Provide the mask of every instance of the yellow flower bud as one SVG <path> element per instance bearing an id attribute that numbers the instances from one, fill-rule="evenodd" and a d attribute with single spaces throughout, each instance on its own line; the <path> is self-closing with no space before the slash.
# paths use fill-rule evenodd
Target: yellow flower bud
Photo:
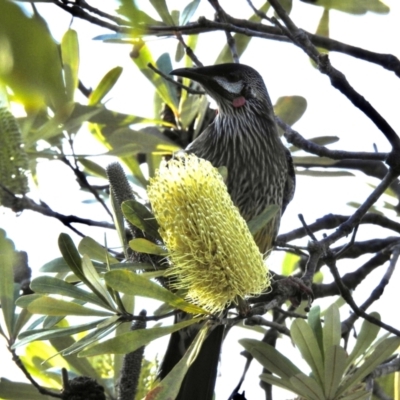
<path id="1" fill-rule="evenodd" d="M 156 218 L 160 227 L 160 234 L 164 241 L 169 253 L 170 266 L 167 271 L 167 275 L 172 277 L 174 288 L 187 290 L 187 298 L 212 312 L 218 312 L 239 298 L 259 294 L 270 286 L 268 270 L 249 230 L 245 221 L 232 201 L 220 173 L 209 162 L 194 155 L 186 155 L 162 163 L 148 186 L 148 195 Z"/>

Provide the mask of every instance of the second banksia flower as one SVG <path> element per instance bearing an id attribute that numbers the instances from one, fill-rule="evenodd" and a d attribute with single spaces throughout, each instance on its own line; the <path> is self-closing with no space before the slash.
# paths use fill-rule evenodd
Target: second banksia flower
<path id="1" fill-rule="evenodd" d="M 187 290 L 187 297 L 211 312 L 219 312 L 239 297 L 259 294 L 269 286 L 268 272 L 258 248 L 244 220 L 233 203 L 221 176 L 216 168 L 209 162 L 192 155 L 188 155 L 163 162 L 148 186 L 148 194 L 154 214 L 160 226 L 160 233 L 169 252 L 170 266 L 167 271 L 167 275 L 173 277 L 174 288 Z"/>

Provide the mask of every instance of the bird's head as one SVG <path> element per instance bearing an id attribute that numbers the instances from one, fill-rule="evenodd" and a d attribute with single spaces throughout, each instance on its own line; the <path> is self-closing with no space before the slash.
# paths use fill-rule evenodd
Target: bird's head
<path id="1" fill-rule="evenodd" d="M 173 70 L 170 74 L 191 79 L 201 84 L 206 92 L 217 102 L 219 108 L 222 113 L 231 113 L 243 107 L 254 106 L 261 109 L 265 107 L 272 108 L 266 87 L 261 76 L 256 70 L 249 66 L 241 64 L 228 63 L 211 66 L 192 68 L 185 68 Z"/>

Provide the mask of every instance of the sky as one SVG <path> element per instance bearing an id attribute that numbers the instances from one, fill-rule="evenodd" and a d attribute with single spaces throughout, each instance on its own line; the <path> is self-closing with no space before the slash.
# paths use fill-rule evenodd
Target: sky
<path id="1" fill-rule="evenodd" d="M 293 127 L 306 138 L 320 136 L 339 136 L 341 140 L 329 146 L 330 149 L 344 149 L 352 151 L 372 151 L 375 144 L 381 152 L 391 148 L 376 127 L 340 93 L 330 85 L 329 79 L 310 66 L 308 56 L 292 45 L 254 39 L 240 61 L 257 69 L 263 75 L 273 103 L 281 96 L 300 95 L 306 97 L 308 106 L 305 114 Z M 70 25 L 79 32 L 81 61 L 80 78 L 86 87 L 95 87 L 106 72 L 118 65 L 124 68 L 121 78 L 107 98 L 107 106 L 118 111 L 153 118 L 153 88 L 141 75 L 129 58 L 130 47 L 125 45 L 105 44 L 92 38 L 108 32 L 81 20 L 71 21 L 70 16 L 49 4 L 38 4 L 39 13 L 47 20 L 55 39 L 59 41 Z M 298 175 L 295 197 L 283 217 L 280 232 L 285 233 L 301 225 L 297 216 L 301 212 L 309 223 L 328 213 L 349 214 L 355 210 L 346 203 L 350 200 L 363 202 L 378 181 L 357 172 L 353 178 L 312 178 Z M 384 1 L 392 9 L 388 15 L 368 14 L 361 16 L 354 16 L 331 10 L 330 36 L 335 39 L 376 52 L 392 54 L 400 58 L 400 50 L 397 39 L 400 35 L 400 3 L 395 0 Z M 79 242 L 78 238 L 58 221 L 27 211 L 17 216 L 8 210 L 0 208 L 0 225 L 14 242 L 17 248 L 28 252 L 30 265 L 35 274 L 45 262 L 60 256 L 57 247 L 57 237 L 62 232 L 66 232 Z M 333 65 L 347 75 L 349 81 L 388 121 L 396 129 L 400 124 L 399 102 L 400 81 L 394 74 L 378 66 L 337 53 L 331 53 L 330 58 Z M 76 191 L 78 186 L 71 172 L 67 172 L 61 163 L 42 160 L 39 165 L 40 198 L 60 213 L 77 215 L 87 218 L 109 220 L 101 207 L 81 203 L 89 198 L 86 193 Z M 226 399 L 242 371 L 244 360 L 239 354 L 241 349 L 236 342 L 242 336 L 253 336 L 239 328 L 230 333 L 224 346 L 217 389 L 217 399 Z M 309 32 L 315 32 L 323 9 L 295 1 L 291 15 L 296 24 Z M 213 64 L 225 40 L 224 32 L 206 34 L 200 38 L 196 54 L 205 65 Z M 93 139 L 87 131 L 83 130 L 77 136 L 75 151 L 79 154 L 87 154 L 88 150 L 99 155 L 94 161 L 107 165 L 113 158 L 101 156 L 105 149 Z M 380 311 L 383 319 L 400 329 L 400 321 L 393 321 L 390 304 L 400 300 L 397 288 L 392 283 L 385 291 L 386 302 L 371 309 Z M 262 368 L 254 362 L 249 373 L 252 377 L 243 387 L 250 398 L 259 398 L 258 376 Z M 221 5 L 235 17 L 242 18 L 252 15 L 245 1 L 236 1 L 233 9 L 230 0 L 221 1 Z M 176 40 L 156 39 L 148 42 L 156 57 L 167 51 L 175 52 Z M 356 301 L 362 303 L 383 273 L 380 269 L 371 275 L 356 294 Z M 22 376 L 13 365 L 1 364 L 0 375 L 19 380 Z M 280 272 L 281 253 L 275 252 L 267 262 L 271 269 Z M 104 231 L 82 227 L 82 231 L 100 242 L 104 241 Z M 196 16 L 204 15 L 212 19 L 213 11 L 207 1 L 202 1 Z M 394 200 L 387 195 L 377 203 L 388 217 L 395 218 L 394 213 L 382 208 L 384 200 L 394 204 Z M 99 0 L 95 3 L 98 8 L 112 9 L 115 2 Z M 371 231 L 361 226 L 357 239 L 362 240 L 370 237 Z M 107 230 L 107 243 L 118 245 L 116 234 Z M 342 272 L 357 268 L 361 261 L 341 265 Z M 182 0 L 168 1 L 171 9 L 180 9 Z M 161 342 L 147 354 L 152 357 L 166 342 Z M 290 341 L 285 341 L 280 350 L 291 351 Z M 31 196 L 38 200 L 39 193 L 33 189 Z M 324 308 L 331 300 L 318 302 Z M 331 279 L 328 272 L 324 270 L 328 283 Z M 86 102 L 78 93 L 76 100 Z M 393 281 L 400 278 L 398 271 Z M 254 1 L 255 6 L 263 3 Z M 300 243 L 306 246 L 306 239 Z"/>

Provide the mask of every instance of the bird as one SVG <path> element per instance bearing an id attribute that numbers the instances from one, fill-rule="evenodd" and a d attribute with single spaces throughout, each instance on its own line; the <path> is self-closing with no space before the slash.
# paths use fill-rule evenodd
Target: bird
<path id="1" fill-rule="evenodd" d="M 193 68 L 182 68 L 171 71 L 171 75 L 188 78 L 200 84 L 204 90 L 217 104 L 218 112 L 213 122 L 187 147 L 185 151 L 207 160 L 215 167 L 226 167 L 227 171 L 226 185 L 232 200 L 242 216 L 247 222 L 258 216 L 270 205 L 277 205 L 280 210 L 268 224 L 255 235 L 254 239 L 261 253 L 266 254 L 271 250 L 279 229 L 281 216 L 294 195 L 295 185 L 295 174 L 290 152 L 282 142 L 279 136 L 272 104 L 265 84 L 260 74 L 253 67 L 236 63 L 225 63 L 216 65 Z M 179 400 L 212 400 L 218 366 L 219 354 L 224 334 L 224 325 L 219 325 L 209 334 L 197 358 L 190 368 L 184 380 L 177 398 Z M 191 327 L 172 334 L 169 345 L 160 368 L 160 378 L 164 377 L 181 358 L 196 333 L 196 329 Z"/>

